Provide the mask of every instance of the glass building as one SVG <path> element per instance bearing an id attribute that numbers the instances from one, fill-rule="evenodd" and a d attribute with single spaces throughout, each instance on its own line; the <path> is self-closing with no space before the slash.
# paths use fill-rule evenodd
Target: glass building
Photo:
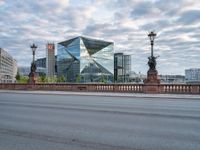
<path id="1" fill-rule="evenodd" d="M 46 70 L 47 66 L 46 61 L 47 63 L 46 57 L 43 58 L 40 58 L 35 61 L 36 66 L 37 70 L 36 68 L 36 73 L 38 73 L 40 75 L 46 75 L 47 71 L 46 72 L 47 68 Z M 54 65 L 55 75 L 57 75 L 57 64 L 55 60 Z M 57 60 L 57 56 L 53 56 L 56 57 L 53 59 Z"/>
<path id="2" fill-rule="evenodd" d="M 131 69 L 131 56 L 129 55 L 125 55 L 122 53 L 115 53 L 114 56 L 114 78 L 115 82 L 129 82 L 129 80 Z"/>
<path id="3" fill-rule="evenodd" d="M 57 48 L 57 69 L 58 77 L 64 77 L 66 82 L 113 82 L 114 70 L 114 43 L 100 40 L 97 40 L 80 36 L 63 42 L 58 43 Z"/>

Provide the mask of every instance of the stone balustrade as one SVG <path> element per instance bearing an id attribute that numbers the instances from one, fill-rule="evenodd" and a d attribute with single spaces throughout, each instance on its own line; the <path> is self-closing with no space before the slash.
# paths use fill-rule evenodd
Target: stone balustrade
<path id="1" fill-rule="evenodd" d="M 160 93 L 175 93 L 180 94 L 178 93 L 183 94 L 200 94 L 200 85 L 195 85 L 179 84 L 166 84 L 162 85 L 163 84 L 159 85 L 160 87 Z"/>

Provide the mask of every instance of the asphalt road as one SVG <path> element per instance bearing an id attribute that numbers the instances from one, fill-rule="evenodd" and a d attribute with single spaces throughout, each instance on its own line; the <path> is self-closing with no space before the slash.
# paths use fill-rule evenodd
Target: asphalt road
<path id="1" fill-rule="evenodd" d="M 97 150 L 146 150 L 200 150 L 200 100 L 188 99 L 149 98 L 111 97 L 98 96 L 52 95 L 20 94 L 0 93 L 0 150 Z"/>

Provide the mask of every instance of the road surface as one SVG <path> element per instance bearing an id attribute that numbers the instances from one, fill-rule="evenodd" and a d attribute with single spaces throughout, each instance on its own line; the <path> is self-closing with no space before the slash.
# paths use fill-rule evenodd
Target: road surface
<path id="1" fill-rule="evenodd" d="M 5 93 L 0 93 L 0 149 L 3 150 L 166 150 L 200 150 L 200 100 L 196 99 L 145 98 L 115 97 L 96 96 L 66 95 L 25 94 Z"/>

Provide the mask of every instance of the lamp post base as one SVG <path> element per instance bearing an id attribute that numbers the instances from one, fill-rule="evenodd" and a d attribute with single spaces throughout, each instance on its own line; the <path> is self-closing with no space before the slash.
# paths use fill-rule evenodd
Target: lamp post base
<path id="1" fill-rule="evenodd" d="M 147 93 L 151 93 L 151 94 L 155 93 L 159 93 L 159 89 L 160 81 L 157 77 L 158 72 L 157 71 L 156 69 L 149 69 L 149 71 L 147 73 L 147 79 L 144 80 L 144 92 Z"/>
<path id="2" fill-rule="evenodd" d="M 36 82 L 36 73 L 34 72 L 30 72 L 29 75 L 28 84 L 35 84 Z"/>
<path id="3" fill-rule="evenodd" d="M 155 69 L 149 69 L 147 73 L 147 79 L 144 80 L 144 84 L 160 84 L 160 81 L 157 76 L 158 74 L 157 70 Z"/>

